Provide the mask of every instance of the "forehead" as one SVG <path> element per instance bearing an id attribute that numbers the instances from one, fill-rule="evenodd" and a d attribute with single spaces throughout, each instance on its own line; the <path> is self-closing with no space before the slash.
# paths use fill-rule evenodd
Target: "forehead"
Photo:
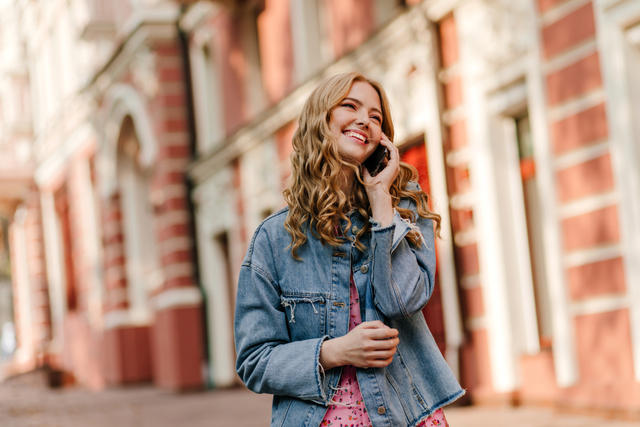
<path id="1" fill-rule="evenodd" d="M 377 91 L 368 82 L 356 81 L 352 85 L 348 94 L 347 95 L 348 98 L 353 98 L 359 100 L 365 107 L 370 108 L 377 108 L 379 111 L 381 108 L 381 104 L 380 97 Z"/>

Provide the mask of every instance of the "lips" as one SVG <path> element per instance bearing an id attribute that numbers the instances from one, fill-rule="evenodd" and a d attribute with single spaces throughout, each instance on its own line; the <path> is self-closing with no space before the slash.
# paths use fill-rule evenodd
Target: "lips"
<path id="1" fill-rule="evenodd" d="M 367 135 L 362 132 L 349 129 L 344 131 L 343 130 L 343 134 L 348 137 L 355 139 L 359 142 L 363 144 L 367 144 L 368 140 Z"/>

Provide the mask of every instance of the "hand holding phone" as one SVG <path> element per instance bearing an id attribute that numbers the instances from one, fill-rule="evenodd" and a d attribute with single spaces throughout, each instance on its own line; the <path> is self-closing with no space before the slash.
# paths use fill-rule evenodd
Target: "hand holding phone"
<path id="1" fill-rule="evenodd" d="M 375 177 L 380 171 L 384 169 L 385 165 L 385 160 L 389 160 L 389 153 L 387 148 L 383 145 L 379 144 L 375 151 L 365 160 L 363 164 L 368 171 L 371 177 Z"/>

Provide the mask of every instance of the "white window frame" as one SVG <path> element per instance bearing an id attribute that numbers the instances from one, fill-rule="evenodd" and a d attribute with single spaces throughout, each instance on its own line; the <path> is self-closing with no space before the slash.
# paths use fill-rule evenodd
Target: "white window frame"
<path id="1" fill-rule="evenodd" d="M 322 0 L 290 0 L 290 14 L 294 55 L 295 82 L 301 83 L 310 78 L 331 62 L 334 57 L 333 47 L 328 34 L 328 10 L 326 10 L 326 2 Z"/>
<path id="2" fill-rule="evenodd" d="M 234 233 L 238 225 L 234 213 L 235 199 L 233 187 L 234 170 L 229 165 L 197 187 L 194 192 L 196 231 L 201 286 L 206 296 L 207 339 L 209 358 L 208 379 L 216 387 L 230 386 L 239 381 L 235 369 L 235 354 L 233 348 L 233 325 L 231 321 L 233 313 L 229 312 L 230 302 L 233 296 L 229 295 L 227 274 L 237 277 L 236 272 L 227 270 L 225 255 L 215 240 L 215 236 L 224 233 Z M 229 256 L 234 253 L 233 246 L 238 244 L 237 239 L 229 239 Z M 221 214 L 211 215 L 212 209 Z"/>
<path id="3" fill-rule="evenodd" d="M 222 93 L 216 58 L 216 53 L 214 49 L 211 34 L 206 31 L 202 30 L 197 32 L 190 50 L 193 95 L 195 103 L 197 147 L 197 151 L 200 156 L 204 156 L 216 148 L 223 140 L 225 133 L 222 115 L 222 108 L 221 101 Z M 204 52 L 209 51 L 209 58 Z"/>
<path id="4" fill-rule="evenodd" d="M 248 5 L 242 15 L 242 47 L 246 60 L 246 75 L 244 83 L 245 91 L 245 99 L 249 115 L 248 119 L 251 120 L 257 116 L 265 108 L 265 97 L 262 76 L 262 72 L 258 31 L 257 24 L 257 13 L 254 5 Z"/>

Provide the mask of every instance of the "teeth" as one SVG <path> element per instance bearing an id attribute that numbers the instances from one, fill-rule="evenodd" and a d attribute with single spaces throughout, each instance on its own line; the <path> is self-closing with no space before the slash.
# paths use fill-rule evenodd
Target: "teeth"
<path id="1" fill-rule="evenodd" d="M 359 139 L 364 142 L 366 139 L 361 134 L 354 132 L 347 131 L 346 133 L 345 131 L 345 135 L 349 137 L 354 137 Z"/>

